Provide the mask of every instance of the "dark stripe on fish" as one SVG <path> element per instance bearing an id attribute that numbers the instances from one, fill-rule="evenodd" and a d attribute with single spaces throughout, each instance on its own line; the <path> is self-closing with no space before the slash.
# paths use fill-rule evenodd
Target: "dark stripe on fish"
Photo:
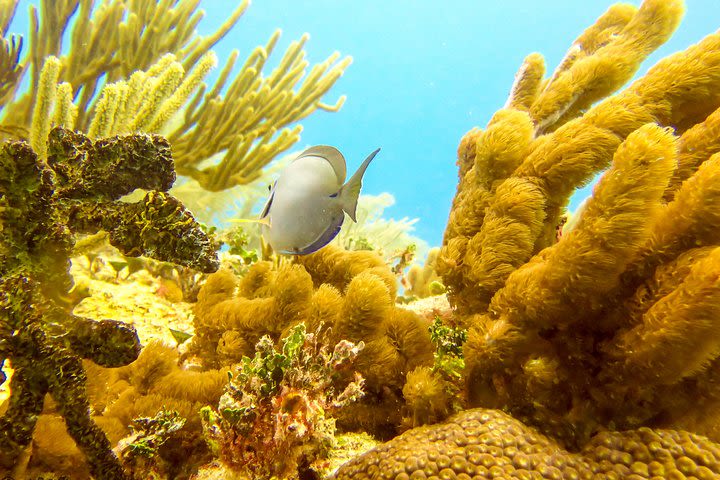
<path id="1" fill-rule="evenodd" d="M 277 186 L 277 179 L 272 186 L 271 188 L 269 197 L 260 215 L 261 219 L 266 217 L 268 214 L 271 207 L 274 196 L 275 190 L 276 184 Z"/>
<path id="2" fill-rule="evenodd" d="M 292 252 L 280 252 L 286 254 L 291 254 L 304 255 L 312 253 L 318 250 L 326 245 L 336 237 L 340 230 L 344 221 L 344 215 L 341 211 L 337 217 L 321 235 L 310 245 Z"/>

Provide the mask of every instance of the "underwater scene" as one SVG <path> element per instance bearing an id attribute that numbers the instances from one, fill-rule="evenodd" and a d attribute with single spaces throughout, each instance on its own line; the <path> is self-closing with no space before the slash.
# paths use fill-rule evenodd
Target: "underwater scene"
<path id="1" fill-rule="evenodd" d="M 720 479 L 720 5 L 717 0 L 468 1 L 192 0 L 0 0 L 0 480 L 540 479 Z"/>

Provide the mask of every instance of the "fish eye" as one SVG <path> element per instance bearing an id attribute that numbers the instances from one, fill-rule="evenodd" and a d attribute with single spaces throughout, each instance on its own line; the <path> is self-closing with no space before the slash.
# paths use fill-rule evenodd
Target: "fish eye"
<path id="1" fill-rule="evenodd" d="M 268 184 L 268 191 L 271 191 L 272 189 L 272 184 Z"/>

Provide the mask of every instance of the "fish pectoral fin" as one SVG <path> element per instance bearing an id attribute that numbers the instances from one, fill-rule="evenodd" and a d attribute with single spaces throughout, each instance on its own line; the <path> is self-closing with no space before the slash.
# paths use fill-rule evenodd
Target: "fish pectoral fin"
<path id="1" fill-rule="evenodd" d="M 371 162 L 380 150 L 380 147 L 374 151 L 366 158 L 358 169 L 353 175 L 340 189 L 336 194 L 330 196 L 338 196 L 340 205 L 343 211 L 347 213 L 354 222 L 356 222 L 356 215 L 357 203 L 362 184 L 362 179 L 367 168 Z"/>

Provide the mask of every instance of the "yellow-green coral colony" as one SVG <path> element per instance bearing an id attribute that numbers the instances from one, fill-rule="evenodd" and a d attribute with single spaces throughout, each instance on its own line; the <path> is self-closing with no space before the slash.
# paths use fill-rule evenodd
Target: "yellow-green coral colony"
<path id="1" fill-rule="evenodd" d="M 43 0 L 40 10 L 31 6 L 31 30 L 27 59 L 22 58 L 18 37 L 6 38 L 7 25 L 3 26 L 0 74 L 5 81 L 0 92 L 1 132 L 3 137 L 27 139 L 42 158 L 47 135 L 52 125 L 79 129 L 93 139 L 128 133 L 165 133 L 171 142 L 177 173 L 195 178 L 205 190 L 218 191 L 251 182 L 274 157 L 299 141 L 300 125 L 288 126 L 318 110 L 338 111 L 344 102 L 344 96 L 331 106 L 321 100 L 351 62 L 351 57 L 341 58 L 337 52 L 306 72 L 308 65 L 303 48 L 308 39 L 307 35 L 292 43 L 275 69 L 265 76 L 262 71 L 280 36 L 279 30 L 274 33 L 266 45 L 256 47 L 233 78 L 233 71 L 240 52 L 234 51 L 223 68 L 216 83 L 209 88 L 203 81 L 218 61 L 211 49 L 238 21 L 249 5 L 249 0 L 242 0 L 219 30 L 206 38 L 193 32 L 202 16 L 196 1 L 164 2 L 127 2 L 112 0 L 97 9 L 90 0 Z M 9 0 L 0 4 L 0 17 L 10 24 L 19 0 Z M 75 21 L 68 49 L 60 50 L 63 30 L 71 21 Z M 22 95 L 17 94 L 22 74 L 30 71 L 30 88 Z M 219 153 L 223 157 L 219 163 L 207 167 L 203 162 Z M 106 32 L 110 27 L 117 33 L 109 37 Z"/>
<path id="2" fill-rule="evenodd" d="M 81 360 L 88 359 L 104 367 L 119 367 L 135 361 L 140 350 L 140 343 L 134 328 L 120 321 L 107 319 L 98 321 L 72 314 L 63 303 L 63 294 L 69 290 L 73 281 L 68 269 L 76 235 L 104 230 L 109 233 L 110 243 L 129 256 L 143 255 L 190 266 L 209 273 L 218 268 L 216 247 L 178 200 L 164 193 L 172 185 L 174 174 L 167 140 L 156 136 L 136 135 L 93 142 L 83 135 L 56 128 L 50 132 L 45 161 L 25 142 L 6 142 L 0 150 L 0 167 L 4 173 L 0 186 L 3 249 L 0 257 L 2 322 L 0 326 L 0 357 L 10 360 L 14 371 L 10 386 L 10 396 L 0 421 L 0 470 L 13 469 L 31 441 L 35 427 L 49 393 L 72 438 L 87 459 L 90 473 L 97 478 L 124 478 L 124 471 L 103 431 L 90 415 L 90 404 L 85 388 L 87 376 Z M 144 199 L 135 203 L 123 202 L 118 199 L 137 188 L 149 189 Z"/>

